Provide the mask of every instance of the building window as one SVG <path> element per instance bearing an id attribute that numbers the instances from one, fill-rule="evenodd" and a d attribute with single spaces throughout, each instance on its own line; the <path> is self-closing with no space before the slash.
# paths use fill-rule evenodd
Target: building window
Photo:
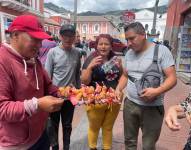
<path id="1" fill-rule="evenodd" d="M 32 7 L 32 0 L 28 0 L 28 6 Z"/>
<path id="2" fill-rule="evenodd" d="M 46 26 L 44 26 L 44 30 L 47 31 L 48 31 L 48 27 Z"/>
<path id="3" fill-rule="evenodd" d="M 149 17 L 148 13 L 146 13 L 145 12 L 144 17 Z"/>
<path id="4" fill-rule="evenodd" d="M 4 18 L 4 26 L 5 30 L 7 30 L 12 22 L 13 22 L 13 19 L 8 18 Z"/>
<path id="5" fill-rule="evenodd" d="M 87 33 L 87 24 L 83 24 L 82 27 L 82 33 Z"/>
<path id="6" fill-rule="evenodd" d="M 100 31 L 100 25 L 99 24 L 95 24 L 94 27 L 94 33 L 99 33 Z"/>
<path id="7" fill-rule="evenodd" d="M 54 28 L 54 35 L 57 36 L 59 35 L 59 31 L 58 28 Z"/>
<path id="8" fill-rule="evenodd" d="M 53 34 L 54 34 L 54 28 L 52 27 L 51 26 L 49 31 Z"/>

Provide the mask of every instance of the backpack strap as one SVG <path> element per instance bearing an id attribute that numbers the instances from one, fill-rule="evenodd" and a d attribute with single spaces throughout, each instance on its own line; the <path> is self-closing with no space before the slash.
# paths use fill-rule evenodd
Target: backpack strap
<path id="1" fill-rule="evenodd" d="M 128 78 L 131 82 L 135 83 L 137 80 L 137 79 L 129 75 L 128 74 Z"/>
<path id="2" fill-rule="evenodd" d="M 157 63 L 158 61 L 158 54 L 159 48 L 159 44 L 155 44 L 154 54 L 153 58 L 153 62 Z"/>

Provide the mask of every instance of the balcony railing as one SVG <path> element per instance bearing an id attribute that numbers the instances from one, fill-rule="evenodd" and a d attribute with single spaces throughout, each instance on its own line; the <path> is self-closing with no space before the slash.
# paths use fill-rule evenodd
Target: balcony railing
<path id="1" fill-rule="evenodd" d="M 29 9 L 30 6 L 25 5 L 29 3 L 25 3 L 25 4 L 21 2 L 24 2 L 24 0 L 1 0 L 0 2 L 0 6 L 6 7 L 10 9 L 17 10 L 15 11 L 23 12 L 29 10 L 30 8 Z"/>
<path id="2" fill-rule="evenodd" d="M 21 3 L 27 6 L 30 6 L 29 0 L 14 0 Z"/>
<path id="3" fill-rule="evenodd" d="M 7 7 L 7 8 L 15 10 L 19 12 L 27 12 L 25 11 L 29 12 L 38 16 L 43 16 L 40 11 L 33 8 L 29 2 L 29 0 L 0 0 L 0 6 Z"/>

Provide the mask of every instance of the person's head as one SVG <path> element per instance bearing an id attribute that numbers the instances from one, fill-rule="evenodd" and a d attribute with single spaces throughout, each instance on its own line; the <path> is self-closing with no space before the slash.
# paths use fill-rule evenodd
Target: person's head
<path id="1" fill-rule="evenodd" d="M 165 46 L 169 46 L 169 41 L 168 40 L 164 40 L 163 43 Z"/>
<path id="2" fill-rule="evenodd" d="M 53 41 L 54 40 L 55 42 L 55 35 L 52 34 L 52 32 L 48 31 L 45 32 L 50 36 L 52 37 L 48 40 Z"/>
<path id="3" fill-rule="evenodd" d="M 86 41 L 86 37 L 83 37 L 83 41 Z"/>
<path id="4" fill-rule="evenodd" d="M 44 31 L 43 27 L 37 17 L 29 15 L 22 15 L 15 18 L 15 19 L 9 27 L 7 31 L 10 35 L 10 43 L 18 52 L 21 56 L 27 59 L 29 59 L 37 56 L 39 50 L 41 46 L 41 43 L 43 39 L 48 39 L 51 37 Z"/>
<path id="5" fill-rule="evenodd" d="M 47 34 L 51 36 L 53 34 L 49 31 L 46 31 Z"/>
<path id="6" fill-rule="evenodd" d="M 124 29 L 125 33 L 125 37 L 127 41 L 127 44 L 128 48 L 129 48 L 137 52 L 143 51 L 142 50 L 145 45 L 146 41 L 146 35 L 145 30 L 143 26 L 140 22 L 135 22 L 130 24 L 126 26 L 125 27 Z"/>
<path id="7" fill-rule="evenodd" d="M 81 43 L 80 36 L 79 32 L 77 30 L 76 32 L 75 43 Z"/>
<path id="8" fill-rule="evenodd" d="M 62 26 L 61 26 L 60 30 L 59 34 L 60 32 L 60 39 L 62 43 L 63 48 L 67 50 L 70 50 L 71 49 L 73 44 L 75 41 L 75 39 L 76 31 L 74 26 L 70 24 L 66 24 Z"/>
<path id="9" fill-rule="evenodd" d="M 113 43 L 113 38 L 108 34 L 100 34 L 96 39 L 96 49 L 101 56 L 105 57 L 109 57 L 110 54 L 112 49 Z"/>

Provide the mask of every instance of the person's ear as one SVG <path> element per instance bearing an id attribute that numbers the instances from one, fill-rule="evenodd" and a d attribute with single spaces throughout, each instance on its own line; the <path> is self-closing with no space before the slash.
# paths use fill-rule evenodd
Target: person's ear
<path id="1" fill-rule="evenodd" d="M 62 37 L 59 33 L 58 39 L 62 41 Z"/>
<path id="2" fill-rule="evenodd" d="M 142 34 L 141 37 L 142 40 L 146 39 L 146 34 Z"/>

